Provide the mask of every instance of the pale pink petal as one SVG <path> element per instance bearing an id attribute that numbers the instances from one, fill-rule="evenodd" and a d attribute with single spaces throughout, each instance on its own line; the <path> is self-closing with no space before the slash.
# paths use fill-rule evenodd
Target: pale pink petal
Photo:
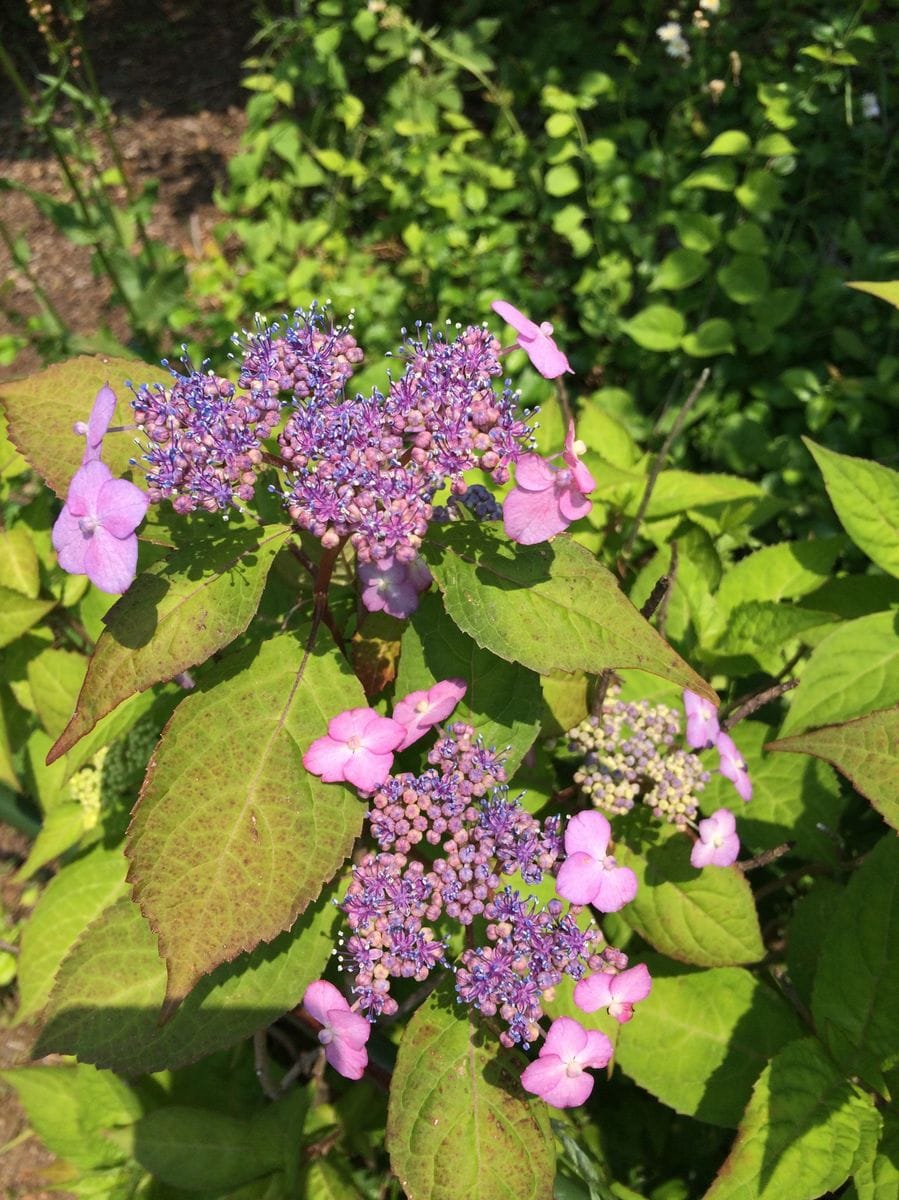
<path id="1" fill-rule="evenodd" d="M 99 461 L 90 461 L 77 470 L 70 483 L 66 503 L 74 516 L 83 516 L 95 513 L 98 494 L 102 485 L 112 478 L 112 474 L 108 466 Z"/>
<path id="2" fill-rule="evenodd" d="M 578 813 L 568 822 L 564 837 L 564 845 L 567 853 L 584 852 L 596 858 L 604 857 L 611 835 L 611 827 L 605 816 L 597 811 L 592 810 Z"/>
<path id="3" fill-rule="evenodd" d="M 365 707 L 360 707 L 344 711 L 338 714 L 329 721 L 328 728 L 328 734 L 337 741 L 345 742 L 354 737 L 361 737 L 371 716 L 377 716 L 372 709 Z"/>
<path id="4" fill-rule="evenodd" d="M 102 447 L 102 443 L 113 417 L 116 406 L 116 396 L 107 383 L 98 393 L 94 402 L 87 425 L 86 446 L 83 462 L 98 460 Z"/>
<path id="5" fill-rule="evenodd" d="M 714 812 L 708 819 L 699 822 L 700 835 L 717 836 L 725 836 L 735 833 L 736 829 L 735 816 L 730 810 L 723 808 Z"/>
<path id="6" fill-rule="evenodd" d="M 80 554 L 85 537 L 79 522 L 79 518 L 72 513 L 68 505 L 64 505 L 53 527 L 51 541 L 54 549 L 59 553 L 72 542 L 76 545 Z M 73 572 L 71 568 L 63 566 L 63 569 L 73 573 L 84 573 L 79 570 Z"/>
<path id="7" fill-rule="evenodd" d="M 595 1069 L 601 1069 L 607 1066 L 613 1055 L 613 1046 L 607 1035 L 597 1030 L 587 1030 L 587 1043 L 585 1047 L 577 1056 L 578 1062 L 584 1067 Z"/>
<path id="8" fill-rule="evenodd" d="M 149 496 L 137 486 L 123 479 L 110 479 L 99 488 L 97 503 L 97 515 L 105 530 L 117 538 L 124 538 L 130 536 L 145 517 L 149 502 Z"/>
<path id="9" fill-rule="evenodd" d="M 573 995 L 575 1004 L 584 1012 L 591 1013 L 601 1008 L 607 1007 L 612 1001 L 612 997 L 610 985 L 614 977 L 609 974 L 601 972 L 576 982 Z"/>
<path id="10" fill-rule="evenodd" d="M 551 338 L 542 335 L 532 341 L 525 341 L 519 338 L 519 344 L 526 352 L 532 364 L 543 377 L 549 379 L 557 378 L 567 372 L 573 373 L 566 355 L 560 350 Z"/>
<path id="11" fill-rule="evenodd" d="M 567 857 L 559 869 L 556 881 L 557 894 L 575 904 L 583 905 L 592 903 L 602 883 L 605 872 L 601 862 L 589 854 L 579 852 Z"/>
<path id="12" fill-rule="evenodd" d="M 454 679 L 439 682 L 427 691 L 416 691 L 398 701 L 393 710 L 393 719 L 404 726 L 407 732 L 398 749 L 405 749 L 419 739 L 433 726 L 448 717 L 466 693 L 466 685 L 462 680 Z"/>
<path id="13" fill-rule="evenodd" d="M 84 556 L 84 572 L 95 586 L 106 593 L 118 595 L 124 593 L 134 580 L 136 572 L 138 552 L 137 537 L 132 533 L 129 537 L 120 539 L 107 532 L 103 526 L 97 526 L 87 541 Z"/>
<path id="14" fill-rule="evenodd" d="M 589 1097 L 594 1087 L 594 1077 L 585 1071 L 573 1076 L 564 1074 L 553 1089 L 543 1094 L 544 1101 L 554 1107 L 560 1108 L 581 1106 Z"/>
<path id="15" fill-rule="evenodd" d="M 574 420 L 570 419 L 564 442 L 563 457 L 569 467 L 573 467 L 580 461 L 575 450 L 576 433 Z"/>
<path id="16" fill-rule="evenodd" d="M 371 1024 L 361 1015 L 350 1010 L 344 1001 L 344 1008 L 331 1008 L 327 1010 L 327 1025 L 333 1030 L 335 1037 L 354 1049 L 360 1049 L 368 1042 L 371 1032 Z"/>
<path id="17" fill-rule="evenodd" d="M 613 998 L 617 1001 L 625 1001 L 629 1003 L 635 1003 L 644 999 L 649 995 L 652 987 L 652 979 L 645 964 L 638 964 L 611 978 L 611 991 Z"/>
<path id="18" fill-rule="evenodd" d="M 491 303 L 491 308 L 508 324 L 519 333 L 531 339 L 538 337 L 541 331 L 539 327 L 523 313 L 508 302 L 501 300 L 497 300 Z"/>
<path id="19" fill-rule="evenodd" d="M 548 488 L 554 487 L 558 472 L 547 461 L 537 454 L 529 453 L 522 456 L 515 465 L 515 486 L 526 491 L 540 492 Z"/>
<path id="20" fill-rule="evenodd" d="M 588 514 L 592 507 L 592 501 L 587 498 L 579 491 L 572 486 L 557 492 L 557 502 L 560 513 L 569 523 L 582 518 Z"/>
<path id="21" fill-rule="evenodd" d="M 701 840 L 697 840 L 692 846 L 690 858 L 691 865 L 695 868 L 702 868 L 709 865 L 713 865 L 715 855 L 717 849 L 712 842 L 705 842 Z"/>
<path id="22" fill-rule="evenodd" d="M 389 753 L 396 749 L 405 737 L 405 728 L 395 720 L 374 713 L 365 725 L 361 737 L 363 748 L 377 755 Z"/>
<path id="23" fill-rule="evenodd" d="M 523 1071 L 521 1078 L 521 1083 L 526 1090 L 543 1097 L 554 1089 L 565 1075 L 565 1067 L 560 1057 L 554 1054 L 540 1056 Z"/>
<path id="24" fill-rule="evenodd" d="M 596 488 L 596 482 L 586 466 L 579 461 L 571 468 L 574 482 L 576 489 L 582 493 L 588 493 L 592 491 Z"/>
<path id="25" fill-rule="evenodd" d="M 587 1047 L 587 1032 L 575 1019 L 568 1017 L 559 1017 L 553 1021 L 547 1033 L 540 1052 L 541 1056 L 546 1055 L 557 1055 L 564 1058 L 577 1055 Z"/>
<path id="26" fill-rule="evenodd" d="M 344 778 L 362 792 L 370 792 L 381 786 L 386 780 L 392 768 L 393 753 L 379 754 L 361 748 L 352 753 L 344 768 Z"/>
<path id="27" fill-rule="evenodd" d="M 303 756 L 303 764 L 308 771 L 321 777 L 324 782 L 342 782 L 345 778 L 345 767 L 352 753 L 344 742 L 335 740 L 328 734 L 314 741 Z"/>
<path id="28" fill-rule="evenodd" d="M 591 902 L 600 912 L 609 913 L 618 911 L 636 897 L 638 885 L 636 876 L 631 869 L 623 867 L 604 868 L 594 897 Z"/>
<path id="29" fill-rule="evenodd" d="M 332 984 L 323 980 L 318 980 L 308 985 L 303 997 L 302 1004 L 310 1015 L 323 1026 L 329 1025 L 328 1016 L 329 1011 L 338 1010 L 349 1011 L 349 1004 L 340 991 Z"/>
<path id="30" fill-rule="evenodd" d="M 363 1048 L 356 1048 L 347 1044 L 336 1037 L 332 1042 L 325 1047 L 325 1055 L 328 1062 L 338 1073 L 347 1078 L 355 1080 L 362 1078 L 368 1061 L 367 1051 Z"/>
<path id="31" fill-rule="evenodd" d="M 753 792 L 751 780 L 747 772 L 741 770 L 733 781 L 737 791 L 743 801 L 748 802 L 751 800 Z"/>
<path id="32" fill-rule="evenodd" d="M 530 492 L 515 488 L 506 496 L 503 506 L 503 520 L 505 533 L 514 541 L 524 545 L 538 544 L 565 530 L 569 523 L 560 513 L 554 489 L 547 489 L 541 492 Z"/>

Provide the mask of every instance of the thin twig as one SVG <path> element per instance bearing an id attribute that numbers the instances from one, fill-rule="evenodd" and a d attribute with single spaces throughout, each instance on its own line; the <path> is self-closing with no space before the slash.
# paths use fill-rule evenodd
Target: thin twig
<path id="1" fill-rule="evenodd" d="M 266 1046 L 267 1029 L 256 1031 L 253 1036 L 253 1041 L 255 1072 L 263 1092 L 268 1099 L 277 1100 L 280 1096 L 280 1092 L 272 1080 Z"/>
<path id="2" fill-rule="evenodd" d="M 629 559 L 641 524 L 645 516 L 657 480 L 664 466 L 672 446 L 684 426 L 687 417 L 703 391 L 710 375 L 710 368 L 706 367 L 700 374 L 679 412 L 652 465 L 640 504 L 625 543 L 619 557 L 619 575 L 622 575 Z"/>
<path id="3" fill-rule="evenodd" d="M 797 686 L 799 681 L 793 678 L 774 685 L 737 702 L 736 706 L 721 723 L 721 728 L 728 731 L 740 721 Z"/>
<path id="4" fill-rule="evenodd" d="M 736 864 L 744 874 L 750 871 L 769 864 L 790 852 L 795 847 L 795 842 L 788 841 L 763 852 L 751 859 Z"/>
<path id="5" fill-rule="evenodd" d="M 662 575 L 656 582 L 649 596 L 640 609 L 640 613 L 646 620 L 650 619 L 666 598 L 671 586 L 671 581 L 669 575 Z"/>
<path id="6" fill-rule="evenodd" d="M 565 431 L 567 433 L 572 418 L 572 414 L 567 387 L 564 381 L 564 377 L 560 376 L 555 379 L 556 392 L 558 396 L 563 418 Z"/>
<path id="7" fill-rule="evenodd" d="M 673 540 L 670 545 L 670 562 L 667 574 L 669 585 L 658 609 L 656 623 L 656 627 L 660 635 L 664 638 L 669 606 L 675 583 L 679 564 L 679 554 L 677 541 Z"/>

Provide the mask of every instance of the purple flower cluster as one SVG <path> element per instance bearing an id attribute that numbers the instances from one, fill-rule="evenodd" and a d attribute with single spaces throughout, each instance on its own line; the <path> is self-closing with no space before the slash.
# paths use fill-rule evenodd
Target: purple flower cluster
<path id="1" fill-rule="evenodd" d="M 617 973 L 627 966 L 627 957 L 610 947 L 600 952 L 602 934 L 592 922 L 582 927 L 577 918 L 582 909 L 555 899 L 544 905 L 503 882 L 503 877 L 519 876 L 526 884 L 538 885 L 546 873 L 555 874 L 564 855 L 559 817 L 538 820 L 507 794 L 502 756 L 482 745 L 469 725 L 455 722 L 433 747 L 424 773 L 389 775 L 372 797 L 368 821 L 378 848 L 353 867 L 352 881 L 341 904 L 351 932 L 340 952 L 341 967 L 351 972 L 359 1009 L 372 1019 L 397 1009 L 390 991 L 390 977 L 424 979 L 436 965 L 446 966 L 447 937 L 438 935 L 434 924 L 447 918 L 467 928 L 481 918 L 485 944 L 464 949 L 455 967 L 458 999 L 506 1022 L 502 1043 L 528 1045 L 535 1039 L 545 1000 L 566 974 L 577 982 L 593 971 Z"/>
<path id="2" fill-rule="evenodd" d="M 160 385 L 140 385 L 132 402 L 137 425 L 146 440 L 144 458 L 151 502 L 170 498 L 176 511 L 183 514 L 201 508 L 210 511 L 222 510 L 252 499 L 256 475 L 262 460 L 260 444 L 279 421 L 280 406 L 277 396 L 263 391 L 248 394 L 237 391 L 231 382 L 210 372 L 197 371 L 184 359 L 185 374 L 171 368 L 175 382 L 168 389 Z"/>
<path id="3" fill-rule="evenodd" d="M 517 396 L 507 387 L 497 394 L 492 383 L 500 371 L 498 341 L 482 327 L 467 327 L 451 343 L 427 329 L 423 338 L 407 339 L 402 346 L 403 374 L 391 382 L 386 396 L 375 390 L 369 395 L 316 401 L 295 409 L 279 437 L 280 451 L 290 474 L 286 503 L 292 519 L 331 547 L 350 537 L 361 563 L 406 563 L 414 560 L 433 514 L 432 500 L 436 492 L 448 486 L 457 493 L 465 491 L 464 472 L 479 466 L 501 483 L 509 478 L 509 469 L 532 439 L 530 427 L 517 413 Z"/>
<path id="4" fill-rule="evenodd" d="M 185 357 L 181 371 L 170 367 L 175 382 L 169 387 L 141 384 L 135 391 L 133 405 L 136 423 L 144 439 L 142 447 L 151 502 L 170 498 L 177 513 L 188 513 L 198 508 L 220 512 L 251 500 L 262 457 L 261 445 L 281 421 L 282 395 L 289 392 L 296 402 L 330 403 L 341 393 L 362 354 L 349 330 L 334 328 L 326 311 L 314 306 L 308 314 L 300 310 L 283 326 L 258 323 L 255 331 L 234 339 L 242 353 L 238 385 L 209 371 L 196 370 Z"/>

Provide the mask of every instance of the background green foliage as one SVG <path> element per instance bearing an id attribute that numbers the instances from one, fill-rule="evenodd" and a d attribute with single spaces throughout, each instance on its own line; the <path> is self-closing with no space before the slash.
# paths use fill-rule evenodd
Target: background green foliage
<path id="1" fill-rule="evenodd" d="M 357 627 L 350 563 L 337 574 L 334 607 L 360 673 L 403 692 L 456 673 L 472 680 L 463 717 L 511 751 L 528 809 L 544 812 L 571 783 L 572 760 L 553 738 L 583 717 L 598 672 L 620 667 L 625 697 L 676 701 L 680 685 L 711 682 L 729 710 L 776 682 L 799 681 L 735 728 L 756 792 L 738 820 L 748 870 L 691 870 L 686 839 L 638 819 L 616 822 L 617 852 L 640 876 L 638 900 L 606 924 L 610 938 L 652 969 L 655 990 L 627 1027 L 590 1017 L 616 1041 L 615 1069 L 582 1112 L 550 1114 L 516 1090 L 520 1062 L 437 990 L 410 1019 L 378 1029 L 369 1079 L 351 1086 L 322 1071 L 309 1032 L 291 1011 L 334 947 L 333 876 L 360 827 L 357 800 L 302 773 L 298 755 L 335 709 L 362 701 L 359 686 L 320 646 L 297 693 L 291 687 L 313 600 L 275 505 L 230 524 L 154 514 L 141 545 L 141 577 L 117 604 L 56 567 L 49 530 L 81 448 L 69 432 L 111 367 L 77 358 L 1 390 L 13 440 L 0 439 L 0 816 L 26 837 L 0 951 L 0 984 L 17 1019 L 41 1019 L 37 1051 L 75 1059 L 3 1072 L 40 1137 L 60 1158 L 50 1182 L 82 1197 L 466 1200 L 518 1199 L 809 1200 L 833 1192 L 870 1200 L 896 1196 L 897 888 L 899 645 L 899 365 L 894 291 L 848 291 L 846 282 L 894 276 L 892 112 L 899 28 L 878 0 L 821 14 L 782 4 L 724 5 L 703 30 L 682 10 L 692 61 L 671 60 L 655 33 L 668 9 L 596 4 L 419 6 L 325 0 L 261 10 L 247 65 L 247 134 L 217 201 L 223 217 L 214 241 L 190 264 L 145 237 L 148 196 L 133 197 L 111 225 L 101 184 L 53 218 L 110 262 L 135 340 L 115 377 L 152 378 L 154 369 L 132 359 L 186 339 L 199 355 L 223 355 L 231 331 L 252 318 L 330 296 L 339 315 L 353 308 L 367 360 L 359 386 L 385 378 L 380 355 L 414 319 L 481 321 L 497 294 L 552 322 L 577 372 L 556 392 L 513 355 L 507 362 L 528 403 L 541 405 L 540 450 L 557 451 L 571 406 L 597 483 L 593 512 L 572 538 L 513 554 L 502 537 L 470 526 L 434 531 L 425 551 L 438 584 L 406 627 Z M 217 920 L 232 900 L 218 878 L 228 845 L 251 845 L 271 892 L 260 911 L 242 894 L 224 941 Z M 34 126 L 58 137 L 59 75 L 45 79 Z M 700 370 L 711 371 L 678 439 L 656 456 Z M 248 776 L 273 833 L 270 843 L 247 840 Z M 664 573 L 672 587 L 650 630 L 623 598 L 643 606 Z M 40 337 L 48 360 L 76 349 L 50 315 Z M 95 165 L 77 130 L 59 148 L 90 178 Z M 86 123 L 103 120 L 103 101 L 86 86 L 73 98 Z M 128 838 L 133 877 L 153 932 L 125 884 L 125 827 L 143 786 Z M 728 781 L 714 779 L 702 799 L 706 814 L 734 799 Z M 553 1015 L 574 1012 L 569 988 L 559 988 Z M 880 117 L 863 115 L 864 92 L 877 94 Z M 442 1119 L 465 1132 L 455 1146 Z M 511 570 L 520 590 L 496 586 Z"/>

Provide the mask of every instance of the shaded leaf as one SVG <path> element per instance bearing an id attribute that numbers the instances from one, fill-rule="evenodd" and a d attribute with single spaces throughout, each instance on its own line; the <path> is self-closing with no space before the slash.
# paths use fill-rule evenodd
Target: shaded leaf
<path id="1" fill-rule="evenodd" d="M 730 1154 L 704 1200 L 810 1200 L 841 1187 L 853 1168 L 858 1151 L 869 1138 L 877 1116 L 870 1099 L 837 1071 L 817 1041 L 810 1038 L 791 1042 L 776 1055 L 758 1080 Z"/>
<path id="2" fill-rule="evenodd" d="M 55 601 L 29 598 L 21 593 L 0 585 L 0 647 L 6 646 L 17 639 L 45 616 L 55 605 Z"/>
<path id="3" fill-rule="evenodd" d="M 166 992 L 166 972 L 152 933 L 136 905 L 125 896 L 92 923 L 62 965 L 47 1010 L 45 1023 L 35 1053 L 75 1053 L 82 1060 L 129 1074 L 143 1074 L 183 1065 L 230 1045 L 267 1026 L 297 1004 L 309 983 L 320 976 L 333 948 L 333 932 L 337 916 L 330 892 L 308 908 L 292 929 L 203 978 L 167 1022 L 159 1021 Z"/>
<path id="4" fill-rule="evenodd" d="M 812 1012 L 818 1028 L 836 1058 L 849 1073 L 864 1073 L 870 1063 L 891 1067 L 899 1054 L 899 1024 L 896 1020 L 896 1001 L 899 994 L 899 843 L 892 833 L 882 838 L 848 882 L 823 947 L 812 996 Z"/>
<path id="5" fill-rule="evenodd" d="M 424 597 L 403 634 L 401 658 L 395 696 L 401 697 L 413 691 L 427 689 L 436 681 L 459 677 L 468 684 L 466 695 L 454 711 L 453 719 L 470 723 L 490 747 L 512 747 L 505 766 L 510 775 L 533 743 L 538 733 L 541 698 L 539 677 L 519 664 L 506 661 L 479 646 L 448 619 L 439 596 L 432 594 Z"/>

